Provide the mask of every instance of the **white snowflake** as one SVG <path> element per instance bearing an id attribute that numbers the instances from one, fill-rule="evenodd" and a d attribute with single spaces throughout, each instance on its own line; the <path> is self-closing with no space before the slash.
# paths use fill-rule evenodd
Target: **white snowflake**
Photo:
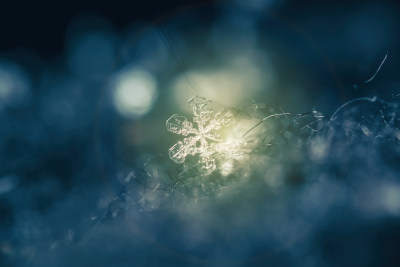
<path id="1" fill-rule="evenodd" d="M 197 128 L 193 126 L 192 122 L 188 121 L 186 117 L 176 114 L 172 115 L 166 122 L 167 130 L 173 133 L 185 136 L 188 136 L 174 145 L 169 150 L 169 155 L 171 159 L 177 163 L 183 163 L 188 155 L 199 155 L 199 161 L 198 166 L 200 171 L 207 174 L 213 172 L 216 168 L 216 163 L 214 155 L 222 151 L 221 147 L 222 143 L 216 144 L 212 142 L 220 142 L 223 140 L 221 136 L 218 132 L 223 126 L 228 126 L 235 121 L 234 113 L 230 110 L 223 109 L 217 113 L 211 119 L 211 114 L 213 110 L 211 101 L 199 96 L 194 96 L 189 101 L 189 106 L 192 110 L 194 115 L 193 121 L 197 124 Z"/>

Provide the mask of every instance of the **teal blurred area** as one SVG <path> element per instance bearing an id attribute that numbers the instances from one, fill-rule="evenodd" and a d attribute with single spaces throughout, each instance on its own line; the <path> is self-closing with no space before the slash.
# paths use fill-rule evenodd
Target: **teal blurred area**
<path id="1" fill-rule="evenodd" d="M 398 266 L 400 262 L 397 248 L 400 241 L 400 170 L 399 45 L 400 5 L 395 1 L 279 1 L 275 0 L 221 1 L 152 1 L 110 2 L 4 4 L 0 12 L 0 266 Z M 179 165 L 170 158 L 169 149 L 192 133 L 167 131 L 166 122 L 175 113 L 177 127 L 199 127 L 199 121 L 188 101 L 196 95 L 208 100 L 212 107 L 206 115 L 217 119 L 220 110 L 229 110 L 235 113 L 235 123 L 218 125 L 222 138 L 248 146 L 217 147 L 226 154 L 215 159 L 216 169 L 206 175 L 194 168 L 201 158 L 193 151 Z"/>

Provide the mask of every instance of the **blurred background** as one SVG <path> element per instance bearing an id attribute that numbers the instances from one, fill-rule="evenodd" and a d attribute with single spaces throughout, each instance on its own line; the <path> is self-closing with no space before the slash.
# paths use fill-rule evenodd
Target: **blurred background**
<path id="1" fill-rule="evenodd" d="M 394 1 L 321 1 L 241 0 L 211 1 L 150 0 L 142 2 L 130 1 L 63 3 L 15 2 L 1 4 L 0 17 L 0 266 L 369 266 L 398 266 L 400 237 L 400 110 L 398 105 L 400 94 L 400 5 Z M 192 121 L 193 115 L 187 101 L 196 94 L 212 101 L 215 111 L 225 107 L 238 110 L 237 123 L 226 131 L 238 137 L 266 116 L 279 113 L 304 114 L 323 114 L 323 118 L 312 115 L 275 118 L 262 124 L 246 142 L 253 142 L 258 147 L 241 160 L 229 158 L 218 162 L 217 170 L 210 175 L 202 175 L 170 160 L 167 150 L 184 137 L 167 132 L 165 121 L 173 114 L 182 114 Z"/>

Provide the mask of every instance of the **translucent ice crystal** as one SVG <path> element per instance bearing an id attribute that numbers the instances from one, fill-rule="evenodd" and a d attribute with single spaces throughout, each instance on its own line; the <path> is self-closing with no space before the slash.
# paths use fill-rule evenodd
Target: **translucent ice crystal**
<path id="1" fill-rule="evenodd" d="M 173 133 L 187 137 L 177 143 L 169 149 L 169 155 L 171 159 L 177 163 L 183 163 L 188 155 L 193 156 L 199 154 L 199 159 L 198 166 L 200 171 L 207 174 L 213 172 L 216 168 L 215 154 L 219 153 L 221 149 L 219 146 L 215 146 L 213 142 L 220 142 L 224 140 L 218 132 L 222 127 L 231 125 L 235 120 L 234 114 L 231 110 L 223 109 L 217 113 L 212 117 L 213 110 L 211 101 L 199 96 L 194 96 L 188 101 L 189 105 L 193 112 L 194 116 L 193 120 L 197 127 L 194 126 L 192 122 L 188 121 L 186 117 L 176 114 L 172 115 L 166 122 L 167 130 Z"/>

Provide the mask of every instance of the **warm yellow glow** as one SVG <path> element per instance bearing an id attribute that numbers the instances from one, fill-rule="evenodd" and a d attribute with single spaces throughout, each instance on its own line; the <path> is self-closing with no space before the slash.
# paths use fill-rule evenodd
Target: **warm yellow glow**
<path id="1" fill-rule="evenodd" d="M 172 86 L 174 94 L 174 102 L 183 110 L 189 112 L 185 102 L 193 95 L 193 89 L 210 99 L 225 106 L 239 106 L 248 99 L 257 97 L 258 93 L 269 86 L 273 81 L 273 75 L 272 71 L 261 70 L 257 66 L 254 59 L 247 57 L 236 57 L 231 59 L 224 68 L 215 68 L 191 70 L 177 77 Z"/>

